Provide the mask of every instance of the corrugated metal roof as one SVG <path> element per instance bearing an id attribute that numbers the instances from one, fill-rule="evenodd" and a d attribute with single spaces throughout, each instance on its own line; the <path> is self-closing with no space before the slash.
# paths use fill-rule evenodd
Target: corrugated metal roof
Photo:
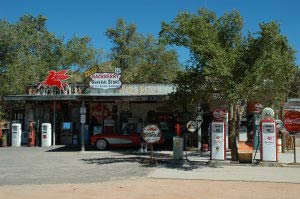
<path id="1" fill-rule="evenodd" d="M 4 96 L 4 100 L 9 101 L 37 101 L 70 100 L 75 100 L 79 101 L 84 100 L 100 101 L 101 100 L 105 101 L 118 100 L 146 101 L 152 101 L 163 100 L 167 99 L 167 96 L 176 90 L 176 86 L 169 84 L 123 84 L 120 89 L 92 89 L 86 94 L 53 94 L 43 95 L 39 94 L 31 95 L 25 94 L 27 95 L 16 95 Z"/>
<path id="2" fill-rule="evenodd" d="M 293 110 L 299 110 L 300 108 L 300 99 L 298 98 L 290 98 L 292 99 L 288 99 L 284 106 L 284 109 Z"/>

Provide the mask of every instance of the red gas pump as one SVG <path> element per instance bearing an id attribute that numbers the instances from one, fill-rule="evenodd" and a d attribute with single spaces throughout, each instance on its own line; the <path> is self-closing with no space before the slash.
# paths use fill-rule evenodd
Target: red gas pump
<path id="1" fill-rule="evenodd" d="M 180 137 L 181 131 L 181 127 L 179 123 L 176 123 L 175 128 L 177 137 Z"/>
<path id="2" fill-rule="evenodd" d="M 28 141 L 28 146 L 31 147 L 35 145 L 35 122 L 30 122 L 29 126 Z"/>

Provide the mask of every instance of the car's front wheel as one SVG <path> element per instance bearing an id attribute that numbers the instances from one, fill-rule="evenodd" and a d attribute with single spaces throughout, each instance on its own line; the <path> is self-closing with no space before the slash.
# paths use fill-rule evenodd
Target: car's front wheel
<path id="1" fill-rule="evenodd" d="M 96 148 L 100 150 L 105 150 L 108 146 L 108 145 L 107 141 L 103 139 L 98 139 L 100 140 L 97 140 L 96 144 Z"/>

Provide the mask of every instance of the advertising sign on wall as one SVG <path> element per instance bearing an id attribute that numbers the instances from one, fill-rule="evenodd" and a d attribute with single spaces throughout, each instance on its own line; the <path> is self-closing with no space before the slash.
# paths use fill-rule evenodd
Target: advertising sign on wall
<path id="1" fill-rule="evenodd" d="M 95 73 L 90 76 L 92 79 L 89 84 L 90 88 L 110 89 L 113 89 L 120 88 L 122 84 L 120 79 L 121 77 L 121 75 L 120 74 L 112 73 Z"/>
<path id="2" fill-rule="evenodd" d="M 291 132 L 295 133 L 300 132 L 300 112 L 296 111 L 289 111 L 285 114 L 284 118 L 284 122 L 283 122 L 286 129 L 290 132 Z"/>
<path id="3" fill-rule="evenodd" d="M 144 126 L 143 133 L 143 139 L 148 143 L 154 143 L 158 142 L 161 138 L 161 132 L 159 128 L 155 125 L 149 125 L 145 127 Z"/>
<path id="4" fill-rule="evenodd" d="M 42 85 L 49 86 L 55 86 L 59 88 L 59 89 L 63 89 L 63 87 L 68 87 L 68 84 L 65 82 L 62 81 L 66 80 L 70 78 L 70 75 L 67 75 L 68 70 L 66 70 L 56 71 L 52 70 L 48 72 L 48 75 L 45 81 L 41 82 L 39 86 L 38 85 L 38 90 Z"/>

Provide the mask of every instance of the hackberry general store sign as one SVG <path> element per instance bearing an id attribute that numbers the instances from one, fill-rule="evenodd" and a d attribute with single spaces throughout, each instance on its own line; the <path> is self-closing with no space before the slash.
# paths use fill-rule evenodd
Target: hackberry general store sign
<path id="1" fill-rule="evenodd" d="M 121 78 L 121 74 L 113 73 L 95 73 L 90 76 L 92 80 L 91 80 L 89 84 L 90 88 L 105 89 L 113 89 L 120 88 L 122 84 L 120 78 Z"/>

